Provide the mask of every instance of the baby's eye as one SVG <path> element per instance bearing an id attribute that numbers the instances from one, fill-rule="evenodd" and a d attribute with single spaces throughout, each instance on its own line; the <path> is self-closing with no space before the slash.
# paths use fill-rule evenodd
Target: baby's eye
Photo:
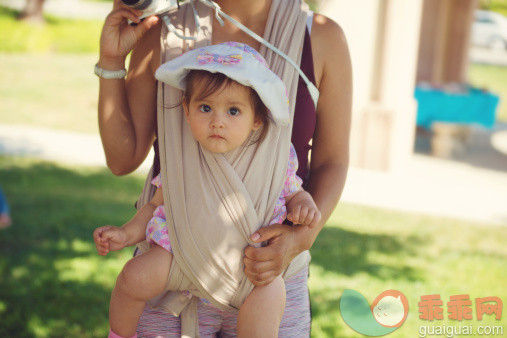
<path id="1" fill-rule="evenodd" d="M 238 108 L 232 107 L 228 110 L 228 114 L 232 116 L 235 116 L 239 115 L 240 111 Z"/>
<path id="2" fill-rule="evenodd" d="M 208 113 L 211 112 L 211 107 L 209 105 L 203 104 L 199 106 L 199 110 L 204 113 Z"/>

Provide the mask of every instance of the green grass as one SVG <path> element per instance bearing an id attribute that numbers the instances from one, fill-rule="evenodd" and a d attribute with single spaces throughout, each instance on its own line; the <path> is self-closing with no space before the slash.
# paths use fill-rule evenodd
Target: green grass
<path id="1" fill-rule="evenodd" d="M 0 337 L 104 337 L 107 332 L 108 300 L 117 274 L 123 264 L 132 254 L 132 250 L 125 250 L 106 259 L 96 254 L 91 234 L 96 226 L 108 224 L 122 225 L 133 212 L 133 205 L 141 185 L 141 179 L 134 177 L 124 179 L 116 178 L 104 169 L 72 169 L 42 162 L 0 157 L 0 181 L 11 206 L 11 211 L 14 224 L 0 233 Z"/>
<path id="2" fill-rule="evenodd" d="M 138 196 L 144 180 L 138 176 L 114 177 L 105 169 L 69 167 L 34 160 L 6 157 L 0 157 L 0 181 L 11 205 L 14 222 L 13 226 L 0 232 L 0 337 L 104 337 L 107 331 L 107 311 L 110 292 L 117 274 L 133 251 L 126 250 L 106 258 L 96 255 L 91 235 L 96 226 L 106 224 L 121 224 L 133 214 L 133 203 Z M 408 317 L 404 325 L 388 337 L 417 337 L 420 325 L 503 325 L 505 331 L 505 313 L 501 322 L 486 318 L 481 324 L 475 320 L 463 323 L 445 320 L 428 323 L 419 319 L 417 303 L 423 295 L 439 293 L 445 304 L 452 295 L 469 294 L 471 299 L 478 297 L 497 296 L 507 301 L 507 261 L 507 228 L 382 210 L 343 204 L 337 208 L 313 247 L 309 281 L 313 315 L 313 337 L 360 337 L 342 321 L 339 310 L 339 300 L 344 289 L 349 288 L 362 293 L 370 302 L 381 292 L 388 289 L 397 289 L 407 296 L 410 308 Z"/>
<path id="3" fill-rule="evenodd" d="M 462 323 L 448 320 L 444 304 L 444 320 L 430 323 L 419 319 L 418 304 L 422 295 L 439 294 L 445 305 L 451 295 L 469 294 L 471 299 L 495 295 L 506 301 L 507 293 L 505 286 L 507 279 L 507 249 L 505 245 L 507 238 L 507 228 L 469 223 L 442 218 L 428 217 L 346 204 L 341 204 L 336 210 L 312 249 L 312 263 L 310 269 L 310 289 L 314 315 L 313 330 L 314 337 L 359 337 L 342 321 L 339 310 L 339 298 L 344 289 L 353 289 L 361 293 L 371 302 L 384 290 L 393 289 L 401 291 L 407 296 L 410 308 L 406 323 L 388 337 L 416 337 L 421 325 L 503 325 L 506 331 L 505 321 L 485 320 L 481 323 L 475 320 Z"/>
<path id="4" fill-rule="evenodd" d="M 97 111 L 98 93 L 98 79 L 93 73 L 93 68 L 97 58 L 97 54 L 60 54 L 50 53 L 46 54 L 0 53 L 0 103 L 0 124 L 26 124 L 34 126 L 51 128 L 77 132 L 98 133 Z"/>
<path id="5" fill-rule="evenodd" d="M 45 16 L 46 20 L 46 24 L 33 24 L 15 20 L 19 12 L 0 6 L 0 42 L 0 52 L 21 52 L 36 53 L 47 52 L 70 53 L 98 53 L 99 49 L 99 39 L 103 21 L 99 20 L 77 20 L 57 18 L 50 16 Z"/>
<path id="6" fill-rule="evenodd" d="M 468 73 L 470 82 L 475 86 L 487 89 L 500 97 L 500 102 L 497 108 L 497 120 L 503 122 L 507 122 L 507 67 L 489 65 L 471 64 Z"/>
<path id="7" fill-rule="evenodd" d="M 505 16 L 507 16 L 507 0 L 479 0 L 479 5 L 481 9 L 494 11 L 504 15 Z"/>

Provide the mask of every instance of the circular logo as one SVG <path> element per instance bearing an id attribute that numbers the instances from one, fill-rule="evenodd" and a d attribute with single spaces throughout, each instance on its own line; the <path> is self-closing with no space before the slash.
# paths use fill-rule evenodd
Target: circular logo
<path id="1" fill-rule="evenodd" d="M 375 299 L 370 306 L 364 296 L 355 290 L 345 289 L 340 300 L 340 310 L 342 317 L 349 327 L 359 333 L 369 336 L 378 336 L 385 335 L 392 332 L 402 325 L 406 319 L 408 312 L 408 301 L 404 294 L 396 290 L 387 290 L 379 294 Z"/>

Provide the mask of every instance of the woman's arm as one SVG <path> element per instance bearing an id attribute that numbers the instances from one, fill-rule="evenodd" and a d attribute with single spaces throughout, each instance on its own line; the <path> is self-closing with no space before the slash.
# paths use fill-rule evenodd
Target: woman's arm
<path id="1" fill-rule="evenodd" d="M 100 78 L 98 113 L 100 133 L 108 166 L 114 174 L 119 175 L 130 173 L 138 167 L 146 157 L 155 138 L 156 90 L 156 82 L 154 76 L 154 70 L 158 67 L 160 47 L 159 43 L 160 25 L 157 17 L 147 18 L 136 26 L 127 25 L 127 18 L 137 23 L 137 16 L 140 12 L 125 8 L 120 5 L 120 0 L 114 0 L 113 10 L 107 17 L 101 34 L 99 67 L 109 70 L 118 70 L 124 68 L 127 55 L 135 47 L 132 53 L 127 79 L 106 79 Z"/>
<path id="2" fill-rule="evenodd" d="M 350 58 L 347 43 L 341 28 L 331 20 L 321 15 L 315 14 L 311 37 L 316 79 L 320 94 L 317 110 L 317 121 L 312 146 L 310 177 L 307 190 L 312 196 L 322 216 L 321 220 L 316 227 L 276 225 L 262 228 L 251 238 L 257 242 L 268 241 L 268 246 L 261 248 L 248 247 L 245 251 L 245 272 L 250 280 L 256 285 L 263 285 L 268 283 L 285 269 L 295 256 L 305 250 L 310 249 L 316 238 L 333 211 L 342 193 L 348 168 L 349 154 L 349 142 L 351 115 L 352 85 L 352 75 Z"/>

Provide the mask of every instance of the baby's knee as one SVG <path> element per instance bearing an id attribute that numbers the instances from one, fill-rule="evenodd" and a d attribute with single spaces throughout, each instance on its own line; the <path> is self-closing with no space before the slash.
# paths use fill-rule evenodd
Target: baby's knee
<path id="1" fill-rule="evenodd" d="M 127 262 L 118 276 L 115 287 L 122 293 L 141 298 L 140 292 L 147 287 L 146 282 L 146 278 L 134 258 Z"/>

